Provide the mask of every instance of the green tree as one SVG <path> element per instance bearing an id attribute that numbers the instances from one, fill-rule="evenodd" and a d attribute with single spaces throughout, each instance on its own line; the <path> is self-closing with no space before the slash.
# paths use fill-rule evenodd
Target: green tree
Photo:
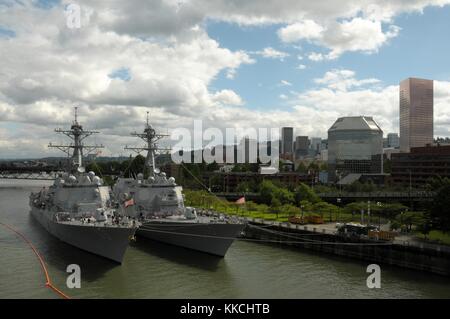
<path id="1" fill-rule="evenodd" d="M 423 215 L 423 213 L 417 212 L 405 212 L 402 217 L 403 224 L 406 226 L 408 232 L 411 232 L 413 227 L 413 225 L 418 225 L 422 223 L 424 218 Z"/>
<path id="2" fill-rule="evenodd" d="M 303 183 L 300 183 L 295 190 L 294 194 L 295 204 L 296 202 L 298 206 L 299 205 L 301 201 L 305 200 L 311 203 L 317 203 L 321 201 L 321 200 L 315 192 L 307 185 Z"/>
<path id="3" fill-rule="evenodd" d="M 281 211 L 289 216 L 295 216 L 300 214 L 300 208 L 297 207 L 293 205 L 289 204 L 286 204 L 281 207 Z"/>
<path id="4" fill-rule="evenodd" d="M 306 173 L 308 169 L 307 169 L 306 165 L 302 162 L 300 162 L 296 170 L 297 172 L 302 173 Z"/>
<path id="5" fill-rule="evenodd" d="M 395 231 L 401 228 L 401 224 L 397 221 L 393 221 L 390 225 L 390 229 Z"/>
<path id="6" fill-rule="evenodd" d="M 246 193 L 250 192 L 251 188 L 250 183 L 248 182 L 240 182 L 236 188 L 236 191 L 240 193 Z"/>
<path id="7" fill-rule="evenodd" d="M 450 232 L 450 181 L 448 180 L 443 182 L 443 186 L 440 187 L 437 191 L 430 206 L 429 211 L 433 226 L 445 233 Z"/>
<path id="8" fill-rule="evenodd" d="M 275 197 L 281 204 L 290 204 L 294 203 L 294 194 L 287 189 L 283 187 L 276 185 L 270 181 L 265 180 L 261 183 L 260 188 L 260 194 L 261 202 L 270 206 Z"/>
<path id="9" fill-rule="evenodd" d="M 207 164 L 207 171 L 213 172 L 218 170 L 219 168 L 219 166 L 215 160 L 214 162 L 213 162 L 209 164 Z"/>
<path id="10" fill-rule="evenodd" d="M 384 204 L 381 210 L 381 214 L 387 218 L 390 219 L 392 219 L 399 214 L 408 210 L 408 207 L 400 203 L 390 203 L 388 204 Z"/>
<path id="11" fill-rule="evenodd" d="M 308 166 L 308 170 L 312 171 L 317 172 L 320 170 L 319 165 L 317 162 L 311 162 Z"/>
<path id="12" fill-rule="evenodd" d="M 420 222 L 417 226 L 417 230 L 422 234 L 423 234 L 425 239 L 427 239 L 427 237 L 429 234 L 431 230 L 431 224 L 429 218 L 423 218 L 421 224 Z"/>
<path id="13" fill-rule="evenodd" d="M 276 198 L 273 198 L 271 204 L 270 209 L 269 209 L 271 213 L 276 214 L 276 218 L 278 219 L 278 215 L 280 211 L 281 206 L 281 202 Z"/>
<path id="14" fill-rule="evenodd" d="M 260 191 L 260 198 L 261 202 L 267 205 L 271 205 L 274 195 L 276 187 L 272 182 L 264 180 L 262 183 L 261 182 L 259 193 Z"/>

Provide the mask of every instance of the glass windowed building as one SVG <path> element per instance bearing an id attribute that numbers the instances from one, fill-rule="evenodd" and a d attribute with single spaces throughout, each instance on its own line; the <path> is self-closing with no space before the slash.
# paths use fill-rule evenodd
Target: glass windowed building
<path id="1" fill-rule="evenodd" d="M 337 119 L 328 131 L 328 182 L 335 182 L 341 177 L 343 177 L 350 173 L 383 173 L 382 155 L 383 153 L 383 132 L 379 126 L 372 117 L 362 116 L 356 117 L 344 117 Z"/>
<path id="2" fill-rule="evenodd" d="M 424 79 L 412 78 L 404 79 L 400 84 L 400 148 L 401 152 L 409 152 L 411 147 L 422 147 L 433 143 L 433 81 Z"/>
<path id="3" fill-rule="evenodd" d="M 309 141 L 308 136 L 297 136 L 294 144 L 295 146 L 294 150 L 295 152 L 295 159 L 299 159 L 303 157 L 308 155 Z"/>
<path id="4" fill-rule="evenodd" d="M 285 159 L 292 159 L 294 151 L 294 131 L 293 127 L 283 127 L 281 130 L 281 146 L 280 144 L 281 152 L 281 157 Z"/>

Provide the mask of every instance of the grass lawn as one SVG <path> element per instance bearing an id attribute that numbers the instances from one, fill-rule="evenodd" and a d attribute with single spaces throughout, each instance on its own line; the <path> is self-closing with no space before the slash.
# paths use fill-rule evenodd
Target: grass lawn
<path id="1" fill-rule="evenodd" d="M 443 244 L 450 245 L 450 233 L 448 233 L 446 234 L 440 231 L 436 230 L 432 230 L 428 235 L 427 238 L 432 241 L 438 241 Z M 425 235 L 418 233 L 417 232 L 416 236 L 423 239 Z"/>
<path id="2" fill-rule="evenodd" d="M 267 211 L 260 210 L 252 211 L 247 210 L 243 207 L 238 209 L 235 207 L 226 207 L 223 206 L 219 207 L 213 207 L 214 210 L 221 213 L 229 215 L 262 219 L 273 221 L 284 222 L 288 221 L 289 215 L 284 213 L 278 213 L 278 216 L 274 213 Z M 352 216 L 352 214 L 347 214 L 342 212 L 338 215 L 332 214 L 330 221 L 330 214 L 327 212 L 322 214 L 318 212 L 304 212 L 304 216 L 317 215 L 323 217 L 325 223 L 328 222 L 343 222 L 360 221 L 360 216 L 358 215 Z M 197 207 L 202 208 L 208 209 L 207 205 L 197 205 Z M 378 218 L 373 222 L 378 221 Z"/>

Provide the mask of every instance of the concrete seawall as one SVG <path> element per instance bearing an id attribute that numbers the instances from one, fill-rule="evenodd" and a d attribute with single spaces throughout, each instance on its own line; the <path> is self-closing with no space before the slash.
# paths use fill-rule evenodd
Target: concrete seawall
<path id="1" fill-rule="evenodd" d="M 386 264 L 417 270 L 424 271 L 446 276 L 450 276 L 450 247 L 446 247 L 434 245 L 413 245 L 405 243 L 388 242 L 379 240 L 373 240 L 328 233 L 315 231 L 314 226 L 307 227 L 285 223 L 269 223 L 261 221 L 247 220 L 248 224 L 246 228 L 244 238 L 253 239 L 297 247 L 310 250 L 367 261 L 371 263 Z"/>

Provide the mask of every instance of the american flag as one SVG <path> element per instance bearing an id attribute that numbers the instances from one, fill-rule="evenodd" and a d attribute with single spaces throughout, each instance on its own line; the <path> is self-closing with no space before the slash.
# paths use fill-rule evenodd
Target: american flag
<path id="1" fill-rule="evenodd" d="M 130 206 L 132 206 L 136 203 L 134 203 L 134 199 L 133 198 L 127 201 L 126 200 L 124 204 L 125 208 L 126 208 Z"/>

